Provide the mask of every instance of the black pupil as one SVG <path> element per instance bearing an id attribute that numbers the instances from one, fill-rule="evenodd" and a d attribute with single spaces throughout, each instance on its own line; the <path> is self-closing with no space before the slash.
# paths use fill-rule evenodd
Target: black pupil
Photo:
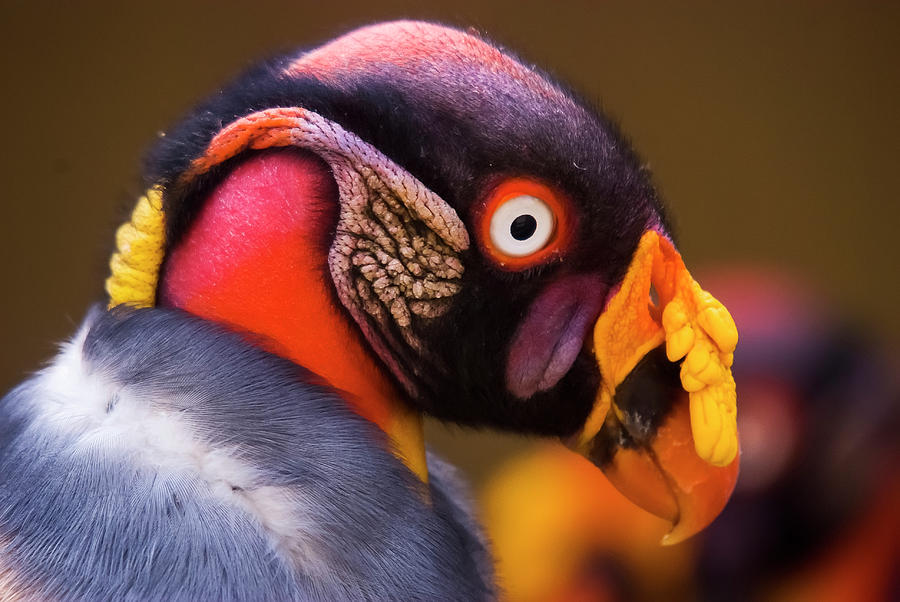
<path id="1" fill-rule="evenodd" d="M 524 214 L 514 219 L 510 226 L 510 232 L 513 238 L 520 241 L 526 240 L 533 235 L 537 228 L 537 221 L 532 215 Z"/>

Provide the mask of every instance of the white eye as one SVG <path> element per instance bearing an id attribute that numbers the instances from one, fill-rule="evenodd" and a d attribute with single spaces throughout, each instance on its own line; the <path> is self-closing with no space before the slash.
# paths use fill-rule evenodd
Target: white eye
<path id="1" fill-rule="evenodd" d="M 555 217 L 550 207 L 542 200 L 534 196 L 520 195 L 504 201 L 491 216 L 490 233 L 491 242 L 496 249 L 509 257 L 523 257 L 541 250 L 551 238 L 555 229 Z"/>

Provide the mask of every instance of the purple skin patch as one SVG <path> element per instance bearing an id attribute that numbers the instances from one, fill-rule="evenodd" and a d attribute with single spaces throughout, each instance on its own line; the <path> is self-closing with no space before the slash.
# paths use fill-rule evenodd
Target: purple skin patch
<path id="1" fill-rule="evenodd" d="M 591 328 L 599 316 L 607 300 L 608 286 L 595 274 L 579 274 L 565 277 L 549 285 L 531 305 L 524 320 L 520 325 L 513 338 L 506 366 L 506 385 L 508 390 L 520 399 L 526 399 L 538 392 L 552 388 L 568 372 L 582 348 Z"/>

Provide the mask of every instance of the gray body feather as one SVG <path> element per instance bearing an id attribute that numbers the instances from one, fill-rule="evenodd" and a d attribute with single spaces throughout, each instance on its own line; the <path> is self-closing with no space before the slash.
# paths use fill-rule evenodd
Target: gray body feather
<path id="1" fill-rule="evenodd" d="M 92 311 L 79 335 L 48 368 L 15 389 L 0 401 L 0 598 L 87 600 L 480 600 L 494 597 L 493 574 L 488 550 L 448 468 L 431 456 L 430 493 L 390 452 L 382 432 L 350 411 L 337 392 L 294 364 L 265 352 L 213 324 L 170 310 Z"/>

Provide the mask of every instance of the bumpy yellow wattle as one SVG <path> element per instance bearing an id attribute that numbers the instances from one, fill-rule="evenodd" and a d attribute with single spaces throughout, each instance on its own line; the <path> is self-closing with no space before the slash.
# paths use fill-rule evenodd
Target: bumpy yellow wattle
<path id="1" fill-rule="evenodd" d="M 665 331 L 667 358 L 673 362 L 683 359 L 680 376 L 683 388 L 689 393 L 692 432 L 697 455 L 716 466 L 725 466 L 731 463 L 738 451 L 736 416 L 736 390 L 731 368 L 738 335 L 734 321 L 724 306 L 690 277 L 685 268 L 686 279 L 682 279 L 674 297 L 665 305 L 662 316 L 662 324 Z"/>
<path id="2" fill-rule="evenodd" d="M 738 450 L 736 418 L 736 390 L 731 368 L 738 336 L 735 324 L 725 307 L 701 287 L 692 277 L 671 242 L 652 230 L 643 235 L 619 291 L 614 294 L 594 328 L 595 354 L 604 380 L 595 407 L 582 432 L 578 445 L 585 447 L 601 427 L 613 403 L 615 389 L 650 350 L 665 342 L 668 360 L 676 362 L 682 359 L 681 382 L 690 399 L 691 428 L 696 452 L 704 460 L 715 466 L 728 466 L 734 459 Z M 657 303 L 653 303 L 650 297 L 651 287 L 656 289 Z"/>
<path id="3" fill-rule="evenodd" d="M 111 274 L 106 283 L 106 290 L 110 297 L 109 308 L 125 304 L 137 307 L 150 307 L 155 305 L 160 268 L 163 260 L 165 241 L 165 221 L 162 206 L 162 189 L 155 187 L 150 189 L 138 201 L 129 221 L 120 226 L 116 233 L 116 242 L 117 250 L 110 259 Z"/>

